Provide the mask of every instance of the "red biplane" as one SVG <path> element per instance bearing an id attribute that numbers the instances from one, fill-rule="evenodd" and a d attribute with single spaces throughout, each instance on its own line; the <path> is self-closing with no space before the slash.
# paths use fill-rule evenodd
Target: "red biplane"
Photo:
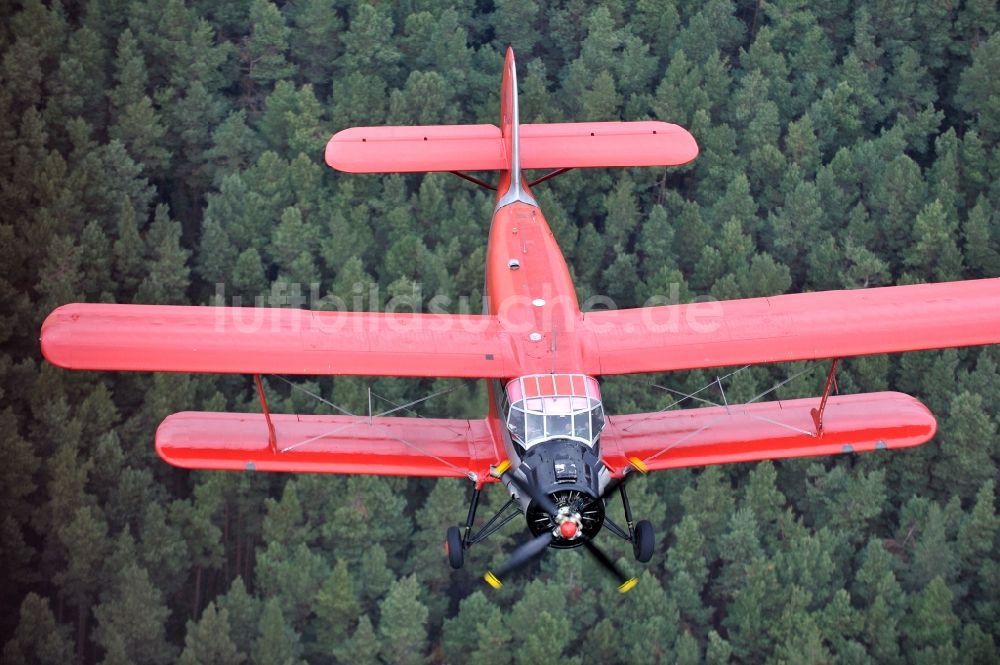
<path id="1" fill-rule="evenodd" d="M 449 171 L 493 189 L 465 171 L 499 171 L 486 263 L 487 312 L 481 315 L 309 311 L 301 309 L 72 304 L 54 310 L 41 328 L 42 351 L 52 364 L 71 369 L 255 374 L 264 413 L 179 413 L 166 418 L 156 433 L 156 450 L 165 461 L 184 468 L 464 477 L 476 486 L 464 528 L 451 527 L 446 534 L 450 564 L 460 568 L 465 550 L 520 513 L 534 537 L 518 547 L 504 565 L 484 577 L 491 585 L 547 548 L 586 547 L 626 590 L 635 585 L 592 541 L 603 527 L 632 543 L 636 559 L 648 562 L 655 542 L 649 521 L 634 522 L 623 482 L 631 472 L 909 447 L 928 441 L 936 431 L 935 417 L 915 398 L 896 392 L 830 396 L 837 359 L 851 356 L 1000 343 L 1000 279 L 799 294 L 711 303 L 581 313 L 568 268 L 530 187 L 573 167 L 680 166 L 698 154 L 696 140 L 680 126 L 656 121 L 519 124 L 514 58 L 508 49 L 502 83 L 500 125 L 357 127 L 336 133 L 325 148 L 330 167 L 354 173 Z M 307 416 L 270 414 L 259 375 L 271 374 L 478 378 L 489 381 L 489 415 L 479 420 L 410 418 L 382 414 Z M 605 414 L 597 376 L 806 360 L 831 359 L 830 373 L 821 397 L 629 415 Z M 473 528 L 481 488 L 502 481 L 511 493 L 511 501 L 476 533 Z M 623 502 L 626 525 L 617 525 L 605 515 L 606 500 L 617 490 Z M 524 170 L 551 170 L 531 183 Z"/>

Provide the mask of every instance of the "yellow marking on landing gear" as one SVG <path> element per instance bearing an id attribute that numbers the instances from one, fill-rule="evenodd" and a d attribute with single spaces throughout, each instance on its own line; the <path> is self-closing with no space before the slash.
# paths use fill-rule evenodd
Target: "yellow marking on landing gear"
<path id="1" fill-rule="evenodd" d="M 496 466 L 491 468 L 491 474 L 495 477 L 500 478 L 511 466 L 510 460 L 505 460 Z"/>
<path id="2" fill-rule="evenodd" d="M 502 584 L 501 580 L 491 571 L 489 571 L 484 575 L 484 579 L 489 585 L 495 589 L 501 588 Z"/>

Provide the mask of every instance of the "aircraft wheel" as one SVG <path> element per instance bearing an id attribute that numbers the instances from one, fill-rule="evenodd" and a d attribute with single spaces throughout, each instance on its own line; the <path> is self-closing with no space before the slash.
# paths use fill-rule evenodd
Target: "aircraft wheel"
<path id="1" fill-rule="evenodd" d="M 464 561 L 464 550 L 460 528 L 453 526 L 448 528 L 447 532 L 446 547 L 449 563 L 453 569 L 458 569 L 462 568 Z"/>
<path id="2" fill-rule="evenodd" d="M 655 544 L 655 539 L 653 529 L 651 523 L 647 520 L 641 520 L 636 524 L 635 533 L 635 539 L 633 546 L 635 558 L 640 562 L 645 563 L 651 559 Z"/>

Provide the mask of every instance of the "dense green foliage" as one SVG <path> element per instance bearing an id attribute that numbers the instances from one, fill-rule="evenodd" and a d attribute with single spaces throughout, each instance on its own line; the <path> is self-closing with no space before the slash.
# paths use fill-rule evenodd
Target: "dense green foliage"
<path id="1" fill-rule="evenodd" d="M 918 395 L 940 416 L 940 433 L 931 444 L 908 452 L 661 473 L 634 485 L 633 507 L 653 521 L 661 540 L 636 589 L 623 598 L 580 551 L 554 553 L 494 594 L 477 576 L 524 535 L 520 521 L 468 555 L 466 571 L 451 573 L 441 552 L 445 526 L 464 520 L 468 487 L 456 481 L 183 472 L 158 461 L 152 446 L 154 427 L 173 410 L 257 410 L 252 384 L 246 377 L 75 374 L 44 364 L 36 347 L 40 322 L 53 307 L 75 300 L 182 304 L 210 302 L 219 282 L 245 301 L 289 281 L 352 301 L 358 281 L 381 286 L 370 308 L 419 285 L 424 295 L 471 296 L 470 311 L 479 310 L 490 196 L 451 176 L 344 176 L 322 165 L 322 147 L 332 132 L 354 124 L 496 122 L 503 46 L 513 43 L 520 66 L 523 121 L 663 118 L 689 127 L 703 148 L 698 161 L 684 168 L 573 172 L 538 188 L 538 196 L 573 270 L 581 296 L 604 293 L 625 307 L 671 291 L 727 298 L 1000 275 L 1000 14 L 993 0 L 942 2 L 816 0 L 657 2 L 653 0 L 433 2 L 134 0 L 0 1 L 0 584 L 0 641 L 4 663 L 195 663 L 540 662 L 998 662 L 1000 549 L 996 493 L 1000 386 L 997 347 L 849 360 L 839 382 L 844 391 L 899 389 Z M 303 385 L 337 403 L 364 412 L 368 388 L 399 403 L 449 386 L 455 390 L 426 404 L 423 413 L 473 417 L 485 411 L 484 386 L 469 382 L 321 377 Z M 714 372 L 608 380 L 603 387 L 611 412 L 662 409 L 669 397 L 650 382 L 690 391 L 714 379 Z M 727 387 L 730 400 L 751 398 L 800 368 L 764 367 L 740 372 Z M 270 380 L 276 411 L 323 412 L 326 406 Z M 823 378 L 817 371 L 784 385 L 778 396 L 815 394 Z M 634 572 L 625 544 L 605 534 L 600 540 Z M 494 487 L 483 512 L 505 499 Z"/>

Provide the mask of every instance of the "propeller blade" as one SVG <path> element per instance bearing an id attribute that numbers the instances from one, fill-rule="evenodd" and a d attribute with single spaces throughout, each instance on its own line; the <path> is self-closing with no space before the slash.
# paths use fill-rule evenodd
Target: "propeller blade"
<path id="1" fill-rule="evenodd" d="M 610 573 L 621 582 L 618 588 L 619 592 L 624 593 L 630 590 L 636 585 L 638 581 L 636 577 L 627 578 L 616 564 L 591 540 L 585 540 L 583 544 L 595 559 Z"/>
<path id="2" fill-rule="evenodd" d="M 529 562 L 546 549 L 553 538 L 552 532 L 547 531 L 522 544 L 514 550 L 508 560 L 495 571 L 487 571 L 483 579 L 494 588 L 499 589 L 502 585 L 502 578 L 513 571 Z"/>
<path id="3" fill-rule="evenodd" d="M 547 513 L 554 518 L 558 512 L 558 508 L 549 496 L 543 492 L 537 487 L 526 482 L 514 473 L 509 473 L 511 466 L 510 462 L 506 460 L 494 469 L 494 473 L 497 477 L 502 479 L 506 475 L 509 480 L 519 491 L 528 496 L 534 501 Z"/>

